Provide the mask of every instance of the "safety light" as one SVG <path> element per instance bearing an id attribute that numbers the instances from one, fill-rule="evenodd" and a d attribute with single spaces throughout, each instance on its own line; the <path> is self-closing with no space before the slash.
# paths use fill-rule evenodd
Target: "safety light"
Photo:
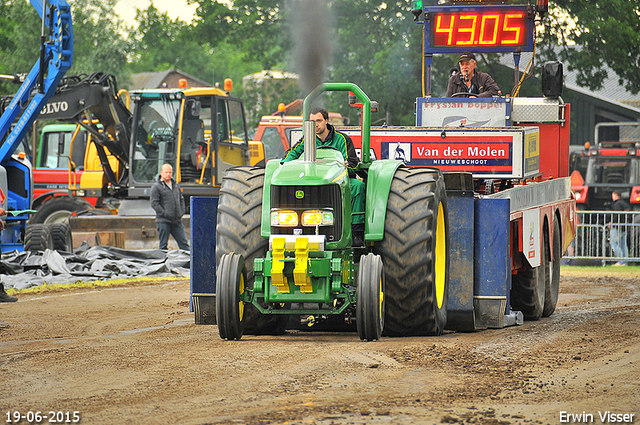
<path id="1" fill-rule="evenodd" d="M 301 222 L 303 226 L 322 226 L 333 225 L 334 221 L 333 212 L 329 211 L 311 210 L 302 213 Z"/>
<path id="2" fill-rule="evenodd" d="M 417 21 L 422 13 L 423 9 L 423 4 L 422 0 L 413 0 L 412 3 L 412 7 L 411 12 L 414 16 L 414 21 Z"/>
<path id="3" fill-rule="evenodd" d="M 187 80 L 183 78 L 180 78 L 179 81 L 179 88 L 182 89 L 186 89 L 187 87 Z"/>
<path id="4" fill-rule="evenodd" d="M 632 189 L 630 197 L 630 203 L 635 203 L 633 204 L 640 203 L 640 186 L 634 186 Z"/>
<path id="5" fill-rule="evenodd" d="M 294 227 L 298 225 L 298 216 L 296 212 L 289 210 L 280 210 L 276 211 L 271 211 L 271 226 L 278 227 Z"/>
<path id="6" fill-rule="evenodd" d="M 278 106 L 278 112 L 281 116 L 285 114 L 286 110 L 286 105 L 283 103 L 279 103 Z"/>
<path id="7" fill-rule="evenodd" d="M 224 91 L 229 92 L 231 92 L 233 87 L 233 83 L 232 79 L 228 78 L 227 77 L 224 81 Z"/>

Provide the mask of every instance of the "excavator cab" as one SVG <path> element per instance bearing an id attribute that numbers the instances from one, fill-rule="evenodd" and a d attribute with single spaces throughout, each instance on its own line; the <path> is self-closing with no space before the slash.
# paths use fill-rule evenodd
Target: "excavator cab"
<path id="1" fill-rule="evenodd" d="M 129 192 L 130 197 L 143 197 L 158 177 L 163 163 L 173 165 L 175 180 L 180 183 L 187 197 L 198 194 L 215 195 L 217 191 L 210 191 L 219 185 L 226 170 L 234 166 L 250 165 L 250 147 L 242 102 L 217 88 L 167 89 L 133 92 L 131 98 L 135 101 L 131 173 Z"/>

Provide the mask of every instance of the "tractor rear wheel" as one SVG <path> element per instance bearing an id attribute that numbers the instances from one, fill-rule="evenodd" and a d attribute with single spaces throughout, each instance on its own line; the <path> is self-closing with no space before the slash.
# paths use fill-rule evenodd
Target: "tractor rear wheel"
<path id="1" fill-rule="evenodd" d="M 356 319 L 357 327 L 360 339 L 370 341 L 380 339 L 384 325 L 384 274 L 383 265 L 380 256 L 371 253 L 361 256 L 359 267 L 357 288 Z"/>
<path id="2" fill-rule="evenodd" d="M 256 258 L 265 258 L 268 247 L 268 240 L 261 236 L 262 203 L 264 178 L 264 168 L 250 167 L 238 167 L 227 170 L 221 185 L 218 207 L 216 234 L 216 260 L 218 265 L 222 255 L 233 252 L 243 256 L 247 269 L 245 284 L 247 290 L 253 289 L 254 277 L 253 265 Z M 244 312 L 244 333 L 259 335 L 279 335 L 284 333 L 288 320 L 288 315 L 263 315 L 251 304 L 246 304 Z"/>
<path id="3" fill-rule="evenodd" d="M 51 234 L 50 225 L 46 224 L 28 224 L 26 229 L 24 243 L 24 247 L 25 251 L 44 251 L 47 249 L 54 250 L 54 242 Z"/>
<path id="4" fill-rule="evenodd" d="M 559 221 L 555 218 L 554 221 L 553 242 L 552 246 L 553 260 L 548 261 L 545 276 L 545 294 L 544 307 L 542 315 L 544 317 L 549 317 L 555 310 L 557 303 L 559 291 L 560 272 L 561 258 L 562 254 L 561 249 L 561 234 Z M 544 246 L 548 247 L 549 240 L 548 235 L 545 235 L 545 241 Z"/>
<path id="5" fill-rule="evenodd" d="M 244 303 L 241 299 L 241 296 L 244 291 L 246 271 L 244 260 L 240 255 L 233 253 L 223 255 L 218 268 L 217 281 L 216 311 L 219 334 L 222 339 L 233 340 L 239 340 L 243 335 Z"/>
<path id="6" fill-rule="evenodd" d="M 512 276 L 512 287 L 510 292 L 511 304 L 512 310 L 522 312 L 526 320 L 539 320 L 542 315 L 544 306 L 545 290 L 545 273 L 544 269 L 547 255 L 545 249 L 541 249 L 541 265 L 534 268 L 528 268 Z"/>
<path id="7" fill-rule="evenodd" d="M 383 240 L 376 244 L 375 250 L 381 255 L 385 273 L 385 325 L 384 334 L 394 336 L 417 335 L 438 335 L 442 333 L 447 321 L 448 285 L 448 234 L 447 201 L 444 181 L 440 171 L 433 169 L 413 169 L 401 167 L 396 172 L 392 181 L 387 207 Z"/>

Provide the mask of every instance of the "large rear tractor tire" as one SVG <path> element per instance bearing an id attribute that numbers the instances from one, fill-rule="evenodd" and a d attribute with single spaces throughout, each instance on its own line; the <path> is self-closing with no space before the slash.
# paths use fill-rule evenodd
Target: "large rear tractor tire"
<path id="1" fill-rule="evenodd" d="M 371 253 L 361 256 L 359 267 L 357 288 L 356 321 L 360 339 L 368 341 L 377 340 L 381 337 L 384 326 L 384 274 L 383 265 L 380 256 Z"/>
<path id="2" fill-rule="evenodd" d="M 226 172 L 221 185 L 218 207 L 216 234 L 216 260 L 219 265 L 223 255 L 232 252 L 241 255 L 244 259 L 247 269 L 245 288 L 250 291 L 253 287 L 254 279 L 253 265 L 256 258 L 265 258 L 268 247 L 268 240 L 261 236 L 261 224 L 264 175 L 264 168 L 243 167 L 231 168 Z M 246 304 L 244 311 L 244 333 L 258 335 L 279 335 L 284 333 L 288 320 L 288 315 L 263 315 L 251 304 Z"/>
<path id="3" fill-rule="evenodd" d="M 65 222 L 59 223 L 54 223 L 50 225 L 50 231 L 53 241 L 53 247 L 56 251 L 73 252 L 73 242 L 71 229 L 69 223 Z"/>
<path id="4" fill-rule="evenodd" d="M 75 212 L 84 211 L 92 208 L 91 204 L 83 199 L 66 196 L 56 196 L 46 201 L 37 208 L 37 212 L 30 217 L 30 223 L 40 223 L 49 224 L 63 222 L 67 222 L 69 217 Z"/>
<path id="5" fill-rule="evenodd" d="M 554 221 L 553 242 L 552 246 L 553 260 L 548 259 L 545 277 L 545 290 L 544 307 L 542 315 L 544 317 L 549 317 L 555 310 L 557 304 L 559 291 L 560 273 L 561 258 L 562 254 L 561 249 L 561 233 L 559 221 L 555 218 Z M 544 246 L 548 247 L 549 238 L 547 233 L 545 239 Z"/>
<path id="6" fill-rule="evenodd" d="M 47 249 L 54 250 L 54 242 L 51 233 L 49 224 L 28 224 L 26 229 L 24 243 L 24 247 L 25 251 L 44 251 Z"/>
<path id="7" fill-rule="evenodd" d="M 432 169 L 413 169 L 401 167 L 396 171 L 391 186 L 387 207 L 383 240 L 375 245 L 376 251 L 381 255 L 385 274 L 385 325 L 384 334 L 392 336 L 423 335 L 438 335 L 442 333 L 447 322 L 448 284 L 448 234 L 447 201 L 444 181 L 440 171 Z"/>
<path id="8" fill-rule="evenodd" d="M 511 304 L 512 310 L 522 312 L 526 320 L 539 320 L 542 315 L 544 307 L 545 289 L 545 272 L 544 268 L 547 261 L 546 249 L 541 249 L 541 264 L 539 267 L 529 268 L 512 276 L 512 287 L 510 292 Z"/>
<path id="9" fill-rule="evenodd" d="M 244 260 L 239 254 L 232 253 L 223 255 L 218 268 L 217 281 L 216 311 L 219 334 L 222 339 L 233 340 L 239 340 L 243 335 L 244 303 L 240 297 L 244 291 L 246 271 Z"/>

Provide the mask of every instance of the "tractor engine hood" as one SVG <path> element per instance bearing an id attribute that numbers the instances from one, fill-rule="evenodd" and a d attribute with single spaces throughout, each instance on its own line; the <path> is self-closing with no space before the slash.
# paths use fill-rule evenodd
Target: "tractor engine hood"
<path id="1" fill-rule="evenodd" d="M 292 186 L 299 185 L 316 186 L 332 184 L 338 184 L 348 178 L 348 171 L 344 164 L 344 160 L 341 153 L 332 149 L 319 149 L 317 152 L 317 160 L 314 162 L 306 162 L 300 159 L 284 163 L 274 171 L 271 181 L 271 185 L 284 186 Z"/>

